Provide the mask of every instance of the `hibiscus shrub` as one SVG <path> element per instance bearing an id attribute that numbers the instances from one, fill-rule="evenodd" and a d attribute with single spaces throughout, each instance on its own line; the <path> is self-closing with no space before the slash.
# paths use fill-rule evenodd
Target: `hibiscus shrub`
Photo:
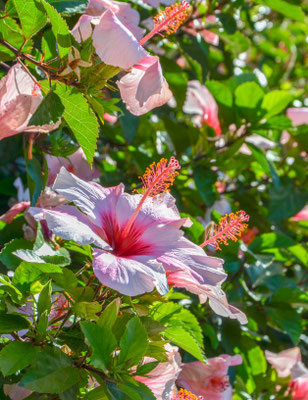
<path id="1" fill-rule="evenodd" d="M 176 400 L 308 399 L 308 332 L 307 325 L 308 283 L 307 136 L 308 132 L 307 61 L 308 41 L 307 4 L 298 0 L 196 0 L 177 2 L 170 0 L 0 0 L 0 208 L 0 399 Z"/>

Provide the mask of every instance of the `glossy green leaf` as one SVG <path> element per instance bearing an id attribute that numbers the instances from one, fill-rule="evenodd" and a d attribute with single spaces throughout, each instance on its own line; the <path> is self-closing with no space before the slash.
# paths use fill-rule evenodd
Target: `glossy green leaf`
<path id="1" fill-rule="evenodd" d="M 118 358 L 119 364 L 124 364 L 128 367 L 138 364 L 144 355 L 147 349 L 148 343 L 148 338 L 147 333 L 139 318 L 136 316 L 128 321 L 126 328 L 121 338 L 120 343 L 121 349 Z"/>
<path id="2" fill-rule="evenodd" d="M 38 31 L 44 27 L 47 21 L 47 17 L 44 8 L 41 4 L 39 0 L 27 0 L 26 2 L 23 0 L 13 0 L 15 6 L 17 11 L 25 38 L 29 38 L 36 34 Z"/>
<path id="3" fill-rule="evenodd" d="M 11 375 L 33 363 L 37 354 L 39 350 L 39 347 L 34 347 L 32 344 L 24 342 L 19 342 L 15 341 L 10 343 L 3 348 L 0 353 L 0 369 L 3 375 L 6 376 Z"/>

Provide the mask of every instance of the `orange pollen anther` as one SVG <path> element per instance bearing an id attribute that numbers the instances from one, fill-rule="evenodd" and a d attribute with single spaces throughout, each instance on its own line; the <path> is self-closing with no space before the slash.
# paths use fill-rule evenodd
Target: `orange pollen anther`
<path id="1" fill-rule="evenodd" d="M 165 32 L 169 35 L 176 32 L 180 26 L 187 16 L 187 10 L 190 6 L 186 0 L 183 0 L 182 3 L 176 3 L 166 8 L 153 18 L 154 25 L 154 29 L 139 42 L 141 46 L 152 37 L 156 34 L 160 32 Z"/>
<path id="2" fill-rule="evenodd" d="M 155 196 L 162 193 L 169 191 L 169 187 L 173 185 L 175 177 L 179 174 L 177 170 L 181 168 L 178 161 L 174 157 L 170 157 L 169 165 L 167 159 L 163 158 L 157 163 L 153 162 L 146 170 L 143 176 L 139 177 L 142 180 L 143 184 L 142 192 L 143 194 L 147 193 L 147 196 Z"/>
<path id="3" fill-rule="evenodd" d="M 177 391 L 175 388 L 171 399 L 172 400 L 204 400 L 202 396 L 197 397 L 197 396 L 186 390 L 184 389 L 180 389 L 177 393 Z"/>
<path id="4" fill-rule="evenodd" d="M 181 168 L 179 162 L 173 157 L 171 157 L 169 163 L 167 159 L 162 158 L 157 164 L 154 162 L 147 168 L 143 176 L 140 177 L 143 183 L 142 194 L 143 195 L 138 205 L 129 221 L 123 231 L 122 235 L 125 237 L 128 233 L 134 222 L 141 208 L 147 197 L 153 197 L 169 191 L 169 187 L 173 184 L 175 178 L 178 174 L 177 170 Z"/>
<path id="5" fill-rule="evenodd" d="M 243 211 L 239 211 L 235 215 L 234 213 L 228 214 L 221 218 L 218 224 L 212 224 L 210 229 L 208 229 L 205 235 L 205 241 L 199 246 L 204 247 L 210 245 L 214 246 L 216 250 L 221 250 L 220 245 L 223 244 L 228 245 L 228 240 L 230 239 L 236 242 L 240 238 L 242 233 L 248 226 L 245 222 L 249 221 L 249 216 Z"/>

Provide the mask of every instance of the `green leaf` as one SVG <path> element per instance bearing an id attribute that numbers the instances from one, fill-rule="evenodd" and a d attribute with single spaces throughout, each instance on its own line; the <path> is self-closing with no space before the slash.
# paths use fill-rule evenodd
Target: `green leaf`
<path id="1" fill-rule="evenodd" d="M 4 376 L 12 375 L 18 371 L 23 369 L 29 365 L 33 362 L 39 350 L 39 347 L 34 347 L 31 343 L 21 342 L 16 341 L 10 343 L 3 348 L 0 353 L 0 370 Z"/>
<path id="2" fill-rule="evenodd" d="M 201 166 L 197 166 L 194 170 L 194 179 L 199 193 L 202 199 L 205 203 L 207 207 L 211 207 L 216 199 L 216 190 L 215 183 L 217 180 L 217 174 L 208 168 L 205 168 Z"/>
<path id="3" fill-rule="evenodd" d="M 51 278 L 56 282 L 59 287 L 66 290 L 71 289 L 76 287 L 78 283 L 78 280 L 75 275 L 71 270 L 64 268 L 63 268 L 60 273 L 50 274 Z"/>
<path id="4" fill-rule="evenodd" d="M 23 52 L 27 53 L 31 52 L 31 39 L 25 45 L 25 39 L 23 34 L 21 30 L 15 21 L 11 17 L 1 18 L 0 29 L 0 37 L 8 42 L 16 48 L 19 49 L 23 46 Z M 16 58 L 15 54 L 4 46 L 0 44 L 0 61 L 12 60 Z"/>
<path id="5" fill-rule="evenodd" d="M 39 315 L 43 313 L 45 311 L 47 311 L 48 315 L 50 312 L 52 303 L 51 302 L 51 295 L 52 291 L 51 282 L 50 280 L 43 288 L 39 296 L 39 297 L 37 305 L 37 310 Z"/>
<path id="6" fill-rule="evenodd" d="M 78 315 L 85 319 L 89 320 L 93 320 L 97 321 L 99 316 L 95 315 L 100 312 L 102 308 L 102 306 L 97 302 L 92 302 L 82 301 L 84 302 L 79 302 L 74 305 L 73 308 L 74 312 Z"/>
<path id="7" fill-rule="evenodd" d="M 122 110 L 123 114 L 119 119 L 121 125 L 124 133 L 125 138 L 128 144 L 131 144 L 136 136 L 139 125 L 140 118 L 131 114 L 123 105 Z"/>
<path id="8" fill-rule="evenodd" d="M 203 362 L 206 361 L 202 350 L 196 341 L 190 333 L 182 326 L 179 324 L 177 327 L 175 324 L 171 327 L 169 327 L 164 331 L 163 335 L 172 342 L 180 347 L 192 355 L 197 359 Z"/>
<path id="9" fill-rule="evenodd" d="M 117 382 L 117 384 L 107 381 L 107 386 L 108 390 L 111 395 L 112 400 L 128 400 L 126 399 L 135 400 L 156 400 L 153 394 L 149 388 L 141 382 L 137 381 L 130 377 L 125 377 L 124 382 Z"/>
<path id="10" fill-rule="evenodd" d="M 271 186 L 269 190 L 269 214 L 268 219 L 273 222 L 288 218 L 293 216 L 302 209 L 305 205 L 308 199 L 308 192 L 303 188 L 294 185 L 292 181 L 286 178 L 281 183 L 279 187 Z"/>
<path id="11" fill-rule="evenodd" d="M 284 15 L 288 18 L 290 18 L 300 22 L 304 22 L 305 15 L 301 7 L 295 4 L 290 3 L 290 2 L 282 0 L 256 0 L 257 3 L 262 4 L 263 4 Z"/>
<path id="12" fill-rule="evenodd" d="M 267 111 L 264 117 L 268 119 L 278 114 L 284 110 L 292 100 L 293 96 L 289 93 L 285 91 L 277 90 L 273 90 L 265 95 L 261 106 L 262 108 L 263 109 Z"/>
<path id="13" fill-rule="evenodd" d="M 247 357 L 252 368 L 252 374 L 254 375 L 258 375 L 266 372 L 267 367 L 267 363 L 266 359 L 262 350 L 259 346 L 255 346 L 248 350 L 247 355 Z"/>
<path id="14" fill-rule="evenodd" d="M 274 304 L 270 307 L 266 307 L 266 312 L 270 317 L 276 326 L 289 335 L 294 344 L 297 344 L 302 331 L 301 316 L 294 311 L 292 307 L 285 303 L 278 304 Z"/>
<path id="15" fill-rule="evenodd" d="M 61 393 L 77 383 L 79 379 L 79 374 L 77 369 L 73 367 L 72 363 L 69 357 L 64 354 L 60 349 L 53 347 L 47 347 L 38 354 L 36 359 L 32 366 L 24 376 L 21 381 L 21 384 L 28 389 L 41 393 Z"/>
<path id="16" fill-rule="evenodd" d="M 86 6 L 87 2 L 84 0 L 48 0 L 48 2 L 52 4 L 57 11 L 62 13 L 69 14 L 81 13 L 84 9 Z"/>
<path id="17" fill-rule="evenodd" d="M 13 301 L 18 303 L 22 300 L 23 296 L 21 292 L 14 286 L 11 283 L 10 278 L 4 275 L 0 275 L 0 290 L 1 296 L 4 295 L 9 295 Z"/>
<path id="18" fill-rule="evenodd" d="M 113 327 L 119 312 L 120 302 L 121 304 L 121 300 L 120 298 L 116 298 L 107 306 L 101 314 L 97 322 L 98 325 L 110 329 L 114 328 Z"/>
<path id="19" fill-rule="evenodd" d="M 90 108 L 82 93 L 79 92 L 74 88 L 63 85 L 57 85 L 55 93 L 59 96 L 65 109 L 63 116 L 68 125 L 72 131 L 83 150 L 89 163 L 92 164 L 93 159 L 96 148 L 96 143 L 98 135 L 98 122 L 93 112 Z"/>
<path id="20" fill-rule="evenodd" d="M 17 239 L 14 239 L 8 243 L 6 243 L 0 254 L 0 260 L 8 269 L 12 269 L 14 270 L 20 263 L 20 259 L 14 254 L 14 250 L 15 251 L 22 248 L 23 249 L 30 249 L 32 246 L 31 242 L 28 241 L 24 239 L 15 238 Z"/>
<path id="21" fill-rule="evenodd" d="M 199 130 L 193 127 L 189 127 L 189 136 L 187 133 L 187 125 L 181 124 L 177 121 L 172 121 L 168 116 L 163 116 L 163 120 L 166 130 L 172 141 L 176 150 L 177 154 L 184 152 L 188 147 L 193 146 L 197 142 L 199 134 Z"/>
<path id="22" fill-rule="evenodd" d="M 250 46 L 250 42 L 248 38 L 238 31 L 234 32 L 236 33 L 229 35 L 231 34 L 224 33 L 220 34 L 220 37 L 225 44 L 225 48 L 226 50 L 231 52 L 236 55 L 244 52 L 248 50 Z"/>
<path id="23" fill-rule="evenodd" d="M 56 39 L 60 57 L 62 58 L 67 55 L 71 46 L 71 39 L 69 29 L 65 21 L 60 14 L 56 11 L 54 7 L 44 0 L 41 0 L 42 4 L 43 5 L 51 23 L 52 27 L 52 31 Z"/>
<path id="24" fill-rule="evenodd" d="M 216 100 L 219 103 L 227 107 L 232 107 L 233 101 L 232 94 L 229 88 L 219 81 L 209 80 L 210 81 L 206 81 L 206 85 L 209 90 Z"/>
<path id="25" fill-rule="evenodd" d="M 247 140 L 246 145 L 248 146 L 257 162 L 259 163 L 263 170 L 267 175 L 272 177 L 275 187 L 278 188 L 280 183 L 280 179 L 279 178 L 278 173 L 274 165 L 271 161 L 267 159 L 265 153 L 263 149 L 254 145 L 255 144 L 249 143 Z"/>
<path id="26" fill-rule="evenodd" d="M 28 284 L 33 282 L 43 273 L 47 274 L 54 273 L 60 273 L 62 272 L 61 268 L 57 266 L 52 264 L 42 263 L 31 263 L 23 261 L 15 271 L 13 279 L 13 283 L 17 285 L 21 285 Z"/>
<path id="27" fill-rule="evenodd" d="M 102 327 L 90 322 L 81 322 L 80 324 L 83 332 L 93 350 L 91 357 L 91 361 L 93 365 L 97 368 L 101 369 L 106 372 L 109 368 L 113 358 L 112 352 L 116 349 L 117 345 L 117 341 L 112 333 L 109 329 Z"/>
<path id="28" fill-rule="evenodd" d="M 47 21 L 46 14 L 42 6 L 39 1 L 35 0 L 26 0 L 28 1 L 20 0 L 13 0 L 15 7 L 19 17 L 22 28 L 24 34 L 27 39 L 31 37 L 44 27 Z"/>
<path id="29" fill-rule="evenodd" d="M 259 116 L 256 109 L 259 109 L 264 96 L 263 90 L 261 88 L 257 83 L 253 82 L 245 82 L 236 88 L 235 93 L 235 103 L 238 108 L 241 115 L 249 121 L 253 122 L 258 120 L 260 116 Z"/>
<path id="30" fill-rule="evenodd" d="M 147 349 L 148 345 L 148 338 L 147 333 L 144 327 L 137 316 L 131 318 L 127 324 L 125 331 L 120 340 L 120 345 L 121 349 L 118 358 L 119 364 L 126 364 L 127 368 L 132 366 L 138 364 L 144 355 Z"/>
<path id="31" fill-rule="evenodd" d="M 0 332 L 1 334 L 5 333 L 9 333 L 29 328 L 30 323 L 25 318 L 18 315 L 0 313 Z"/>
<path id="32" fill-rule="evenodd" d="M 33 157 L 31 160 L 27 160 L 26 166 L 28 175 L 29 175 L 28 182 L 29 180 L 29 186 L 31 197 L 31 205 L 34 207 L 44 186 L 44 177 L 42 173 L 42 168 L 40 163 L 37 159 Z"/>
<path id="33" fill-rule="evenodd" d="M 41 126 L 47 124 L 56 124 L 61 117 L 64 111 L 64 107 L 58 95 L 54 93 L 54 89 L 51 89 L 44 98 L 29 121 L 29 125 Z"/>
<path id="34" fill-rule="evenodd" d="M 140 365 L 137 368 L 135 375 L 139 376 L 143 376 L 146 375 L 158 366 L 159 362 L 160 361 L 153 361 L 155 362 L 151 362 Z"/>

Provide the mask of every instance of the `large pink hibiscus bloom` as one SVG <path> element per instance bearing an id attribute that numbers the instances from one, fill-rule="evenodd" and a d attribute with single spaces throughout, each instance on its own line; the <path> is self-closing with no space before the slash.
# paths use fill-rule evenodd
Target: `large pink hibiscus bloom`
<path id="1" fill-rule="evenodd" d="M 183 233 L 180 228 L 187 223 L 187 219 L 181 219 L 175 206 L 173 197 L 167 193 L 160 196 L 153 195 L 153 188 L 164 191 L 164 186 L 153 176 L 147 177 L 152 186 L 147 188 L 143 194 L 130 195 L 124 192 L 124 185 L 120 185 L 110 188 L 103 188 L 96 184 L 85 182 L 62 168 L 53 187 L 55 191 L 66 197 L 69 202 L 73 202 L 78 208 L 68 205 L 59 206 L 51 210 L 40 208 L 31 208 L 30 211 L 36 220 L 45 220 L 50 230 L 55 234 L 67 240 L 73 240 L 80 244 L 94 244 L 93 257 L 93 270 L 98 279 L 105 285 L 124 294 L 134 296 L 151 291 L 156 287 L 159 292 L 163 294 L 169 292 L 165 270 L 188 270 L 201 283 L 206 283 L 214 286 L 221 283 L 227 277 L 222 268 L 223 260 L 212 257 L 208 257 L 200 247 L 183 238 Z M 157 164 L 160 178 L 166 171 L 171 184 L 175 175 L 173 170 L 178 168 L 177 161 L 172 159 L 168 165 Z"/>

